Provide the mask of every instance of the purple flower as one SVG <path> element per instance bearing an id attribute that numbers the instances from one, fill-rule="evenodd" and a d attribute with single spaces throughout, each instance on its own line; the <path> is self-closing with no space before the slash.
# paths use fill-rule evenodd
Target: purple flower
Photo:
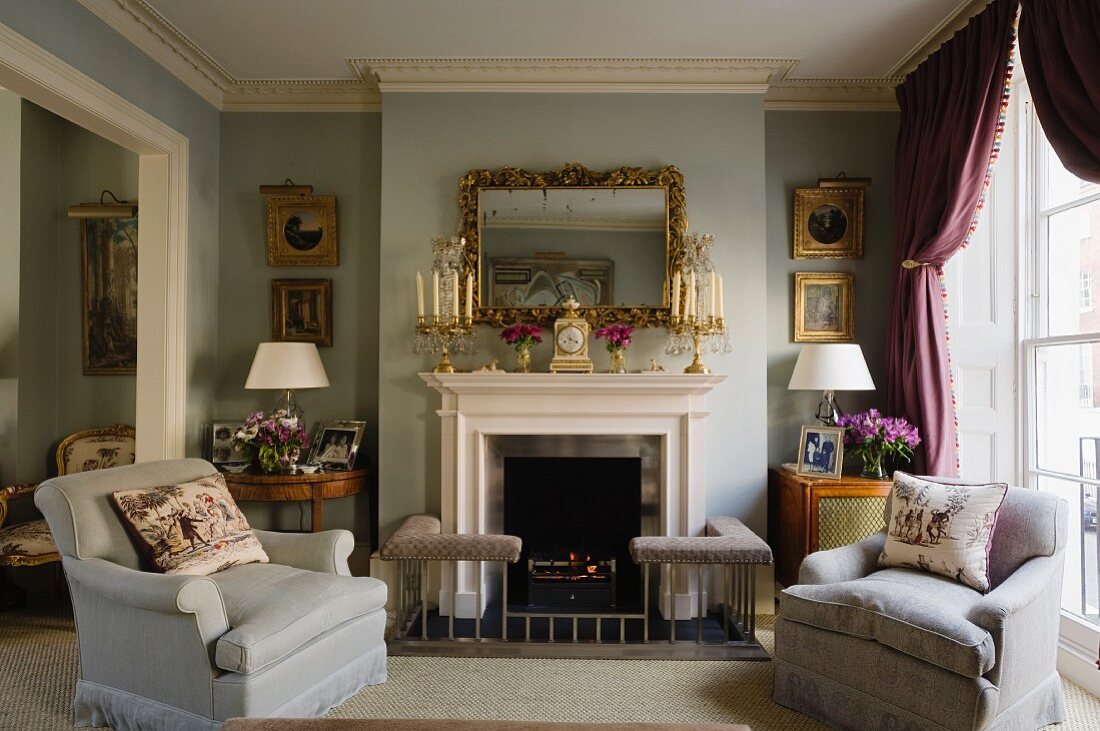
<path id="1" fill-rule="evenodd" d="M 542 342 L 541 333 L 541 328 L 537 326 L 528 324 L 516 323 L 505 328 L 500 334 L 500 338 L 510 345 L 515 345 L 518 347 L 531 347 L 535 344 Z"/>
<path id="2" fill-rule="evenodd" d="M 625 348 L 632 342 L 631 337 L 634 328 L 625 324 L 617 324 L 598 329 L 595 333 L 595 338 L 600 339 L 607 339 L 607 350 L 612 350 Z"/>
<path id="3" fill-rule="evenodd" d="M 878 409 L 870 409 L 865 412 L 843 415 L 838 418 L 837 425 L 845 429 L 844 436 L 845 445 L 851 447 L 851 451 L 859 455 L 866 453 L 887 453 L 908 460 L 912 458 L 912 451 L 920 442 L 918 429 L 901 417 L 884 417 Z"/>

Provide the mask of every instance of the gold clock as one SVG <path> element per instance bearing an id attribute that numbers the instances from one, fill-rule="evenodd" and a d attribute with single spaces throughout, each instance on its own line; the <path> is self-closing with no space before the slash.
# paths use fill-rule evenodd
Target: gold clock
<path id="1" fill-rule="evenodd" d="M 593 366 L 588 354 L 588 339 L 590 327 L 585 319 L 577 316 L 579 304 L 571 297 L 565 304 L 566 314 L 556 320 L 554 324 L 554 355 L 550 365 L 551 372 L 592 373 Z"/>

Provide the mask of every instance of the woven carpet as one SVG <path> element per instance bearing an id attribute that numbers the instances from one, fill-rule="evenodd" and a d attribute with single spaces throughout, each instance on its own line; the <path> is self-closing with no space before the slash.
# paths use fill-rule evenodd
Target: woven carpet
<path id="1" fill-rule="evenodd" d="M 390 658 L 388 683 L 365 689 L 329 714 L 333 717 L 370 718 L 381 717 L 499 719 L 562 721 L 628 721 L 748 723 L 755 731 L 817 729 L 825 726 L 771 703 L 771 662 L 484 659 L 396 657 Z M 71 697 L 77 669 L 75 629 L 69 610 L 43 604 L 0 614 L 0 729 L 26 731 L 72 728 Z M 1100 729 L 1100 701 L 1072 683 L 1063 680 L 1069 714 L 1068 722 L 1050 729 Z M 772 645 L 772 617 L 760 617 L 759 637 L 770 652 Z"/>

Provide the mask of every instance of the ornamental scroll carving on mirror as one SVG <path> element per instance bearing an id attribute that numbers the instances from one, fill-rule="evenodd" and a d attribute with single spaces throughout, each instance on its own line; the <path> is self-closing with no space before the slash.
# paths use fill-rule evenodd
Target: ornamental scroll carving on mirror
<path id="1" fill-rule="evenodd" d="M 548 325 L 561 314 L 561 303 L 571 296 L 582 304 L 580 312 L 594 327 L 621 322 L 637 327 L 660 326 L 668 321 L 670 273 L 680 266 L 682 237 L 687 227 L 683 174 L 671 164 L 656 171 L 626 166 L 602 173 L 572 162 L 556 171 L 532 172 L 512 167 L 472 170 L 459 181 L 460 233 L 465 239 L 465 271 L 474 274 L 475 321 L 501 327 L 518 321 Z"/>

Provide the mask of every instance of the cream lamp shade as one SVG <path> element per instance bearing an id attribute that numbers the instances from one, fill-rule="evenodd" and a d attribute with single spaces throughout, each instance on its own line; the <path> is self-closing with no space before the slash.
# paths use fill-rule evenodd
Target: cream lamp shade
<path id="1" fill-rule="evenodd" d="M 834 425 L 841 412 L 835 400 L 835 391 L 874 390 L 875 386 L 865 361 L 861 347 L 857 344 L 807 344 L 802 347 L 788 386 L 789 390 L 819 390 L 823 392 L 816 417 L 825 424 Z"/>
<path id="2" fill-rule="evenodd" d="M 245 386 L 248 390 L 278 390 L 282 393 L 275 409 L 285 411 L 289 416 L 302 417 L 302 411 L 294 395 L 294 389 L 327 388 L 330 384 L 315 344 L 295 342 L 263 342 L 258 345 Z"/>

